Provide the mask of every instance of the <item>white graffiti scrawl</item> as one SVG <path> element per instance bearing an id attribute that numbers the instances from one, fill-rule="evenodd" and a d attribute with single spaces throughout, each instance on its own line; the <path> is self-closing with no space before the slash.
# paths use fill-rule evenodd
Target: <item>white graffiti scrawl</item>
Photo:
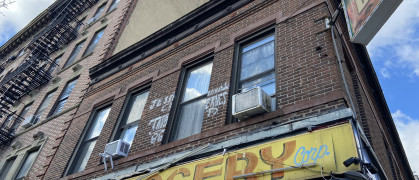
<path id="1" fill-rule="evenodd" d="M 150 106 L 150 110 L 151 110 L 157 107 L 161 107 L 161 111 L 163 112 L 167 112 L 170 111 L 174 97 L 176 95 L 172 94 L 163 98 L 159 98 L 152 101 Z"/>
<path id="2" fill-rule="evenodd" d="M 163 98 L 159 98 L 152 101 L 151 100 L 151 104 L 149 107 L 150 111 L 151 110 L 155 108 L 161 107 L 160 111 L 162 112 L 166 112 L 167 113 L 162 116 L 157 117 L 151 120 L 148 124 L 152 128 L 151 132 L 148 133 L 151 137 L 150 143 L 153 144 L 157 142 L 161 142 L 163 137 L 164 132 L 166 127 L 169 115 L 169 114 L 175 94 L 174 96 L 174 93 L 170 95 Z"/>
<path id="3" fill-rule="evenodd" d="M 205 111 L 207 113 L 207 117 L 210 117 L 215 115 L 218 114 L 218 107 L 226 104 L 227 100 L 227 96 L 228 94 L 227 90 L 229 89 L 229 84 L 225 83 L 226 84 L 222 85 L 217 88 L 213 89 L 208 92 L 208 96 L 206 100 Z"/>
<path id="4" fill-rule="evenodd" d="M 148 133 L 151 137 L 151 139 L 150 143 L 153 144 L 157 142 L 161 142 L 163 137 L 164 131 L 167 124 L 169 114 L 165 114 L 165 115 L 155 118 L 150 121 L 148 125 L 152 127 L 152 131 Z"/>

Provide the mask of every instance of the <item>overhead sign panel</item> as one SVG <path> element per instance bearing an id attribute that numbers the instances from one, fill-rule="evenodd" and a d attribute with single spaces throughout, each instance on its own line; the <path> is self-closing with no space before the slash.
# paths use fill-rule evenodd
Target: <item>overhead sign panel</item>
<path id="1" fill-rule="evenodd" d="M 371 40 L 393 13 L 397 7 L 401 4 L 402 0 L 343 0 L 343 6 L 350 37 L 352 42 L 358 43 L 362 44 L 367 45 Z"/>
<path id="2" fill-rule="evenodd" d="M 175 166 L 153 174 L 142 175 L 137 177 L 130 178 L 130 180 L 142 179 L 149 180 L 166 180 L 183 179 L 187 180 L 208 179 L 224 179 L 228 180 L 239 179 L 271 179 L 299 179 L 318 178 L 330 172 L 338 174 L 348 171 L 360 171 L 359 165 L 352 165 L 346 168 L 342 162 L 351 157 L 358 157 L 357 149 L 351 124 L 348 123 L 329 128 L 273 141 L 259 145 L 228 152 L 223 155 L 218 155 Z M 302 165 L 309 166 L 301 168 Z"/>

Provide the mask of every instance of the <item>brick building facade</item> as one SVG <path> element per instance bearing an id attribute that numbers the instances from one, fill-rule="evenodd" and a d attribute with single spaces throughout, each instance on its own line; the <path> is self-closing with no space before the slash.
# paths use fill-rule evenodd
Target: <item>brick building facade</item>
<path id="1" fill-rule="evenodd" d="M 4 68 L 2 72 L 2 88 L 7 85 L 7 75 L 19 70 L 20 65 L 27 61 L 35 61 L 30 58 L 35 56 L 33 46 L 39 42 L 32 39 L 38 37 L 40 42 L 46 42 L 41 35 L 52 34 L 58 27 L 47 29 L 55 23 L 64 24 L 66 22 L 58 22 L 54 17 L 62 17 L 62 13 L 69 13 L 62 8 L 70 5 L 80 10 L 73 15 L 77 18 L 69 23 L 71 29 L 60 29 L 62 34 L 74 30 L 79 32 L 66 43 L 61 45 L 54 51 L 50 53 L 49 60 L 40 59 L 40 63 L 49 64 L 45 69 L 40 68 L 36 70 L 50 72 L 50 81 L 46 82 L 40 86 L 30 91 L 16 102 L 10 106 L 9 111 L 2 115 L 3 126 L 8 118 L 19 121 L 20 125 L 15 129 L 13 141 L 7 146 L 3 146 L 0 154 L 3 170 L 0 179 L 13 179 L 24 176 L 30 179 L 43 179 L 57 150 L 68 127 L 69 121 L 77 110 L 83 96 L 88 88 L 90 80 L 88 73 L 89 69 L 100 62 L 104 55 L 105 50 L 110 46 L 110 42 L 113 38 L 121 17 L 122 8 L 117 8 L 118 1 L 74 1 L 69 3 L 64 1 L 57 1 L 36 18 L 2 47 L 2 64 Z M 34 162 L 27 167 L 24 165 L 31 153 L 36 157 Z M 25 118 L 33 118 L 27 128 L 22 127 Z M 10 163 L 10 172 L 4 172 L 5 165 Z M 26 169 L 27 173 L 18 174 L 22 169 Z M 19 54 L 14 60 L 9 59 Z M 17 115 L 22 118 L 13 118 Z"/>
<path id="2" fill-rule="evenodd" d="M 105 28 L 95 49 L 90 54 L 80 53 L 71 66 L 60 60 L 60 68 L 52 73 L 53 80 L 19 101 L 23 104 L 13 107 L 18 113 L 33 101 L 29 114 L 35 114 L 46 95 L 57 88 L 51 102 L 59 98 L 72 79 L 78 79 L 61 113 L 41 119 L 40 123 L 26 129 L 18 128 L 12 146 L 5 146 L 0 154 L 3 158 L 2 169 L 14 158 L 26 159 L 35 149 L 39 152 L 26 176 L 32 179 L 124 179 L 133 178 L 164 179 L 166 173 L 179 167 L 169 178 L 179 179 L 183 177 L 201 179 L 210 177 L 214 179 L 248 178 L 294 178 L 349 177 L 346 173 L 350 171 L 381 179 L 413 179 L 412 173 L 374 71 L 365 46 L 350 42 L 342 12 L 331 28 L 327 22 L 336 11 L 338 2 L 327 0 L 305 1 L 244 0 L 236 1 L 196 1 L 183 0 L 179 4 L 164 0 L 154 1 L 123 0 L 118 2 L 101 0 L 77 17 L 86 21 L 77 38 L 50 56 L 68 59 L 81 42 L 90 42 Z M 232 117 L 233 95 L 258 86 L 262 87 L 272 105 L 270 112 L 244 118 Z M 333 168 L 324 160 L 307 159 L 306 163 L 311 165 L 305 168 L 297 161 L 299 141 L 310 136 L 322 137 L 321 141 L 334 147 Z M 113 159 L 114 169 L 107 158 L 108 171 L 104 171 L 103 159 L 99 154 L 104 152 L 106 144 L 121 139 L 131 144 L 128 156 Z M 239 171 L 229 169 L 231 164 L 241 162 L 240 158 L 247 159 L 247 166 Z M 250 162 L 271 165 L 269 169 L 248 169 Z M 344 127 L 353 130 L 341 136 L 334 136 L 335 130 Z M 363 162 L 342 167 L 344 161 L 352 157 Z M 286 159 L 279 160 L 287 155 L 288 150 L 296 155 L 291 166 Z M 270 143 L 277 143 L 290 139 L 281 147 L 273 145 L 273 151 L 265 146 Z M 354 148 L 342 148 L 350 146 L 341 142 L 333 142 L 347 137 Z M 172 15 L 172 19 L 165 22 L 158 21 L 166 13 Z M 23 159 L 20 163 L 12 163 L 11 169 L 22 169 Z M 223 155 L 225 160 L 203 161 Z M 10 178 L 16 178 L 18 170 L 6 174 Z M 187 169 L 189 165 L 202 160 L 194 169 Z M 259 153 L 250 154 L 251 149 L 262 147 Z M 296 168 L 294 175 L 282 168 Z M 54 109 L 57 103 L 51 103 L 45 110 Z M 86 52 L 89 46 L 83 46 L 79 52 Z M 319 134 L 330 132 L 331 136 L 327 138 Z M 117 6 L 114 10 L 108 11 L 115 2 Z M 250 157 L 255 156 L 261 160 L 252 161 Z M 264 170 L 277 170 L 273 172 L 259 173 Z M 102 15 L 95 17 L 98 11 L 103 11 Z"/>

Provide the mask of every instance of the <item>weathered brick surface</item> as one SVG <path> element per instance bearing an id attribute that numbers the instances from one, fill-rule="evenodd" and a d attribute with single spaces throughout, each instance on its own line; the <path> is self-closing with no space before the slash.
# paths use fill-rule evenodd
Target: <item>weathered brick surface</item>
<path id="1" fill-rule="evenodd" d="M 270 126 L 274 123 L 292 121 L 312 117 L 344 108 L 352 108 L 349 98 L 354 102 L 355 112 L 388 177 L 392 178 L 390 163 L 388 152 L 393 152 L 391 142 L 386 142 L 389 133 L 381 129 L 382 119 L 377 111 L 376 102 L 372 102 L 370 93 L 363 74 L 358 70 L 362 67 L 352 44 L 347 45 L 348 40 L 345 29 L 339 31 L 337 38 L 338 49 L 343 66 L 343 76 L 349 88 L 349 96 L 344 85 L 332 39 L 331 31 L 326 29 L 323 17 L 330 15 L 327 3 L 319 1 L 291 0 L 280 1 L 256 0 L 184 38 L 176 40 L 173 44 L 94 84 L 89 87 L 88 69 L 111 56 L 119 35 L 137 0 L 121 1 L 116 10 L 106 15 L 108 24 L 104 34 L 94 53 L 78 62 L 83 68 L 76 86 L 67 103 L 65 109 L 81 103 L 79 106 L 34 129 L 19 136 L 16 140 L 29 144 L 34 133 L 42 130 L 49 138 L 28 177 L 35 179 L 59 179 L 65 171 L 74 153 L 89 120 L 94 114 L 95 109 L 109 104 L 111 110 L 90 157 L 85 171 L 64 178 L 67 179 L 87 179 L 103 175 L 103 165 L 98 154 L 102 152 L 106 144 L 111 141 L 130 93 L 147 86 L 150 92 L 128 157 L 116 160 L 116 168 L 109 173 L 117 171 L 133 165 L 152 161 L 162 157 L 210 143 L 214 143 Z M 185 66 L 197 62 L 207 57 L 211 57 L 213 65 L 209 90 L 227 86 L 225 98 L 229 99 L 232 95 L 229 89 L 236 82 L 232 82 L 236 57 L 237 42 L 269 28 L 274 29 L 276 56 L 275 68 L 276 78 L 276 111 L 251 118 L 245 121 L 232 123 L 228 122 L 230 102 L 217 106 L 217 113 L 205 112 L 201 133 L 169 143 L 156 141 L 151 120 L 168 114 L 169 120 L 164 136 L 168 136 L 170 124 L 175 120 L 174 110 L 180 89 L 181 79 Z M 67 82 L 74 74 L 71 67 L 56 75 L 62 78 L 56 92 L 61 92 Z M 97 22 L 87 29 L 89 34 L 82 52 L 86 49 L 95 31 L 104 24 Z M 60 65 L 63 66 L 77 40 L 68 45 Z M 39 90 L 38 97 L 44 97 L 48 90 L 47 85 Z M 101 5 L 102 0 L 92 8 L 86 19 L 90 19 L 97 7 Z M 38 107 L 42 100 L 38 98 L 33 103 L 34 107 Z M 9 147 L 0 157 L 3 157 L 11 151 Z M 401 162 L 392 158 L 396 165 L 395 170 Z M 173 94 L 175 101 L 167 101 Z M 31 108 L 29 114 L 34 112 L 36 108 Z M 61 93 L 56 93 L 53 102 Z M 387 151 L 385 144 L 390 144 Z"/>
<path id="2" fill-rule="evenodd" d="M 159 142 L 153 144 L 151 135 L 152 129 L 150 122 L 154 118 L 168 114 L 167 110 L 162 111 L 161 107 L 152 108 L 153 100 L 162 99 L 180 91 L 179 86 L 182 69 L 177 68 L 182 59 L 219 41 L 221 46 L 230 43 L 230 36 L 234 33 L 251 26 L 280 11 L 288 12 L 280 2 L 266 1 L 255 1 L 206 27 L 166 48 L 119 72 L 91 86 L 88 94 L 81 104 L 82 115 L 75 118 L 70 129 L 78 129 L 86 124 L 92 114 L 96 99 L 100 99 L 116 92 L 112 105 L 112 109 L 87 166 L 88 174 L 82 172 L 69 177 L 84 179 L 103 174 L 101 170 L 103 165 L 99 165 L 100 158 L 97 154 L 103 151 L 104 146 L 111 138 L 119 117 L 122 113 L 122 107 L 127 98 L 127 94 L 129 86 L 148 75 L 151 82 L 145 82 L 144 85 L 150 85 L 150 92 L 130 153 L 129 157 L 117 160 L 115 171 L 134 164 L 146 162 L 178 152 L 209 143 L 219 142 L 240 134 L 247 133 L 265 127 L 271 126 L 274 121 L 284 122 L 290 120 L 310 117 L 340 109 L 348 106 L 343 97 L 308 107 L 301 106 L 306 102 L 313 102 L 326 97 L 332 93 L 342 94 L 342 86 L 331 38 L 328 32 L 317 34 L 316 33 L 324 30 L 324 21 L 316 22 L 314 17 L 318 18 L 327 14 L 327 7 L 323 4 L 316 6 L 277 25 L 274 23 L 269 25 L 275 29 L 277 55 L 276 62 L 277 109 L 289 108 L 288 113 L 269 120 L 260 117 L 254 119 L 254 123 L 243 122 L 226 125 L 228 103 L 218 107 L 218 114 L 209 117 L 207 111 L 204 115 L 202 133 L 167 144 Z M 207 55 L 212 55 L 213 67 L 209 90 L 225 85 L 230 86 L 232 78 L 235 46 L 232 45 Z M 71 157 L 70 151 L 76 147 L 73 137 L 81 136 L 82 132 L 70 130 L 68 134 L 69 138 L 64 138 L 64 144 L 69 144 L 57 153 L 64 161 L 68 161 Z M 256 28 L 249 35 L 269 26 Z M 173 119 L 173 112 L 170 112 L 169 125 Z M 297 3 L 290 3 L 295 8 L 299 7 Z M 319 45 L 323 49 L 320 51 L 315 50 Z M 151 76 L 154 72 L 158 72 L 158 76 Z M 203 58 L 195 58 L 194 63 Z M 149 152 L 142 156 L 143 152 Z M 227 94 L 226 99 L 231 95 Z"/>
<path id="3" fill-rule="evenodd" d="M 101 17 L 105 17 L 109 20 L 103 22 L 97 21 L 89 27 L 87 25 L 80 28 L 79 33 L 86 31 L 88 34 L 81 35 L 57 52 L 52 55 L 51 59 L 62 55 L 59 65 L 53 73 L 53 79 L 59 77 L 60 81 L 55 84 L 51 81 L 38 89 L 36 95 L 32 97 L 28 95 L 21 99 L 21 105 L 16 109 L 18 114 L 23 110 L 24 104 L 33 103 L 27 115 L 33 115 L 42 102 L 47 93 L 54 89 L 53 87 L 57 87 L 56 92 L 45 112 L 42 117 L 38 126 L 28 131 L 20 127 L 17 132 L 17 136 L 13 141 L 13 143 L 18 141 L 22 143 L 22 148 L 32 144 L 34 140 L 32 136 L 40 131 L 42 131 L 48 139 L 40 150 L 39 154 L 28 175 L 28 179 L 57 179 L 49 177 L 53 174 L 53 177 L 60 177 L 62 172 L 58 167 L 65 167 L 67 161 L 63 161 L 60 157 L 55 156 L 56 151 L 61 147 L 65 147 L 71 144 L 77 144 L 79 136 L 70 135 L 64 137 L 73 139 L 69 143 L 63 146 L 62 141 L 65 134 L 69 131 L 83 131 L 84 126 L 80 126 L 75 129 L 68 129 L 72 118 L 75 114 L 77 110 L 77 106 L 81 101 L 88 87 L 90 80 L 88 73 L 89 69 L 100 62 L 104 57 L 104 53 L 110 45 L 109 42 L 113 40 L 114 33 L 119 30 L 115 27 L 119 22 L 120 16 L 124 6 L 127 6 L 128 2 L 121 0 L 119 8 L 107 14 L 104 12 Z M 50 112 L 63 90 L 67 82 L 77 77 L 77 82 L 61 113 L 57 116 L 54 116 L 45 121 L 48 113 Z M 94 53 L 82 58 L 83 53 L 87 48 L 96 31 L 106 24 L 107 25 L 104 33 L 96 48 Z M 63 67 L 75 46 L 82 38 L 87 38 L 81 51 L 76 58 L 74 64 L 67 68 L 63 69 Z M 91 18 L 96 10 L 104 1 L 102 0 L 92 7 L 89 12 L 85 12 L 82 16 L 87 15 L 85 22 Z M 9 158 L 12 151 L 12 147 L 4 147 L 0 153 L 0 159 Z M 81 65 L 82 69 L 74 72 L 73 68 L 77 64 Z M 19 65 L 24 56 L 23 56 L 13 63 Z M 111 3 L 109 1 L 104 9 L 108 9 Z M 60 162 L 60 165 L 50 165 L 55 162 Z M 10 70 L 14 66 L 10 66 L 6 71 Z M 58 168 L 60 171 L 55 170 Z"/>

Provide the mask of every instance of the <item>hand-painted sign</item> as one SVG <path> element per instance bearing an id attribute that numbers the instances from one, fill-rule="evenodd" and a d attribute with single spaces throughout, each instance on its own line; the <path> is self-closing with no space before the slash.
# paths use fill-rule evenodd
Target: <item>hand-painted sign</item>
<path id="1" fill-rule="evenodd" d="M 400 4 L 403 0 L 343 0 L 343 6 L 345 13 L 346 19 L 351 41 L 362 44 L 367 45 L 369 42 L 388 19 L 395 10 Z"/>
<path id="2" fill-rule="evenodd" d="M 351 170 L 356 171 L 360 170 L 358 165 L 344 166 L 342 162 L 351 157 L 357 157 L 357 151 L 352 128 L 350 124 L 345 124 L 329 128 L 269 142 L 264 144 L 229 152 L 224 155 L 219 155 L 191 162 L 170 168 L 154 174 L 151 174 L 147 177 L 142 176 L 131 178 L 132 180 L 140 178 L 151 180 L 155 180 L 192 179 L 196 180 L 209 179 L 223 179 L 232 180 L 232 177 L 272 170 L 312 163 L 316 163 L 316 167 L 296 168 L 291 170 L 260 174 L 246 178 L 249 180 L 266 179 L 301 179 L 321 177 L 321 171 L 326 172 L 332 172 L 338 174 Z"/>
<path id="3" fill-rule="evenodd" d="M 165 113 L 167 113 L 163 115 L 155 118 L 149 121 L 148 126 L 151 126 L 152 130 L 152 131 L 149 132 L 150 137 L 151 135 L 150 142 L 152 144 L 162 141 L 164 132 L 168 121 L 169 115 L 169 113 L 171 109 L 173 101 L 175 94 L 174 96 L 174 93 L 170 95 L 163 98 L 159 98 L 152 101 L 150 106 L 149 107 L 150 110 L 154 110 L 152 109 L 161 107 L 160 111 Z"/>

